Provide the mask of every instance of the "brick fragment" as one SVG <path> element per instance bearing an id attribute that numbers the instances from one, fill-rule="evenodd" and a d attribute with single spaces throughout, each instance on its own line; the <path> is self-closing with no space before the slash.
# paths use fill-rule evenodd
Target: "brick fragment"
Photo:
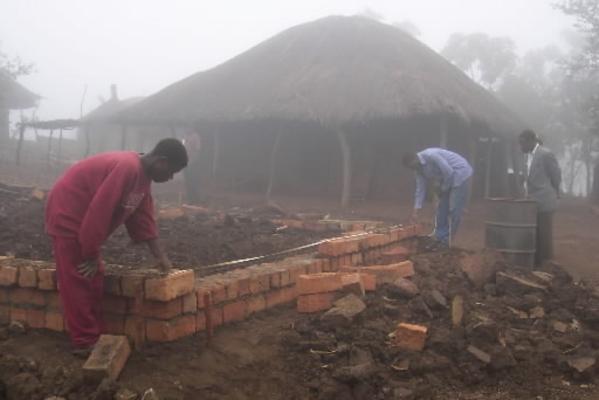
<path id="1" fill-rule="evenodd" d="M 56 290 L 56 270 L 48 268 L 49 269 L 40 269 L 37 271 L 38 279 L 38 288 L 42 290 Z"/>
<path id="2" fill-rule="evenodd" d="M 318 273 L 320 274 L 306 275 L 299 275 L 297 282 L 297 290 L 299 295 L 303 295 L 320 293 L 331 292 L 341 289 L 343 285 L 342 276 L 341 274 L 333 273 Z"/>
<path id="3" fill-rule="evenodd" d="M 19 266 L 19 271 L 18 282 L 19 286 L 25 288 L 33 288 L 37 287 L 37 274 L 35 269 L 31 266 L 27 265 Z"/>
<path id="4" fill-rule="evenodd" d="M 92 352 L 83 367 L 85 373 L 99 380 L 105 378 L 116 380 L 124 367 L 131 353 L 131 349 L 128 341 L 125 336 L 101 335 Z"/>
<path id="5" fill-rule="evenodd" d="M 45 318 L 45 328 L 53 331 L 60 332 L 64 332 L 64 319 L 62 314 L 58 312 L 52 311 L 47 311 Z"/>
<path id="6" fill-rule="evenodd" d="M 266 299 L 264 295 L 260 294 L 258 295 L 252 296 L 247 299 L 247 310 L 248 314 L 252 314 L 263 310 L 266 308 Z"/>
<path id="7" fill-rule="evenodd" d="M 316 294 L 300 295 L 297 299 L 297 311 L 301 313 L 313 313 L 322 311 L 327 310 L 331 308 L 333 304 L 332 304 L 335 297 L 335 293 L 327 292 L 329 293 L 320 293 Z"/>
<path id="8" fill-rule="evenodd" d="M 247 317 L 248 313 L 248 304 L 243 300 L 239 300 L 234 302 L 223 305 L 223 323 L 227 324 L 228 323 L 242 321 Z"/>
<path id="9" fill-rule="evenodd" d="M 165 301 L 169 301 L 192 292 L 194 288 L 195 283 L 193 270 L 180 270 L 174 271 L 163 277 L 155 278 L 147 278 L 145 281 L 145 298 L 150 300 Z"/>
<path id="10" fill-rule="evenodd" d="M 169 320 L 182 314 L 183 310 L 183 302 L 182 298 L 178 298 L 171 301 L 165 302 L 153 301 L 145 300 L 141 305 L 141 315 L 148 318 L 161 319 L 165 320 Z"/>
<path id="11" fill-rule="evenodd" d="M 175 340 L 185 336 L 192 335 L 196 330 L 196 315 L 184 315 L 168 321 L 149 319 L 146 320 L 146 336 L 148 341 L 159 342 L 167 342 Z"/>
<path id="12" fill-rule="evenodd" d="M 394 346 L 396 346 L 404 350 L 413 351 L 422 351 L 425 345 L 428 328 L 424 326 L 405 323 L 400 323 L 396 328 L 392 342 Z"/>
<path id="13" fill-rule="evenodd" d="M 15 288 L 10 291 L 9 296 L 10 301 L 14 305 L 31 305 L 38 306 L 42 307 L 46 305 L 46 297 L 44 292 L 39 290 L 28 288 Z"/>

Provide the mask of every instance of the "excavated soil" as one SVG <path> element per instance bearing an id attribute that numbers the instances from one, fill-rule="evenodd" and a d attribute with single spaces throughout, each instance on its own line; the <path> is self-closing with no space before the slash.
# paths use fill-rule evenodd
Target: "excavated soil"
<path id="1" fill-rule="evenodd" d="M 295 229 L 282 229 L 271 222 L 271 218 L 280 217 L 276 209 L 262 209 L 231 209 L 224 211 L 186 215 L 172 219 L 162 219 L 158 221 L 161 239 L 170 258 L 175 266 L 184 268 L 205 266 L 228 261 L 271 254 L 305 245 L 340 233 L 333 231 L 319 233 Z M 0 255 L 12 255 L 16 257 L 37 260 L 52 260 L 52 252 L 50 240 L 44 232 L 44 202 L 31 197 L 31 189 L 0 185 Z M 124 265 L 135 267 L 153 267 L 154 260 L 149 252 L 144 246 L 132 245 L 124 228 L 119 228 L 103 247 L 102 256 L 106 263 Z"/>
<path id="2" fill-rule="evenodd" d="M 597 399 L 599 391 L 595 384 L 599 343 L 599 303 L 593 290 L 573 281 L 558 265 L 548 265 L 541 274 L 515 268 L 502 262 L 494 253 L 472 254 L 457 250 L 438 250 L 412 257 L 417 274 L 412 280 L 419 291 L 407 292 L 395 285 L 387 285 L 363 298 L 367 308 L 351 321 L 322 319 L 323 314 L 301 315 L 291 308 L 285 307 L 262 313 L 245 322 L 220 328 L 209 344 L 202 334 L 164 345 L 150 345 L 132 355 L 117 384 L 90 382 L 79 372 L 81 361 L 70 356 L 65 336 L 36 331 L 21 333 L 0 331 L 0 394 L 3 386 L 10 399 L 42 399 L 51 394 L 60 395 L 68 399 L 111 399 L 115 391 L 126 388 L 140 394 L 152 387 L 162 399 L 382 399 L 535 399 Z M 391 334 L 400 321 L 428 326 L 428 338 L 423 351 L 406 351 L 393 345 Z M 451 308 L 456 295 L 463 299 L 464 318 L 454 326 Z"/>

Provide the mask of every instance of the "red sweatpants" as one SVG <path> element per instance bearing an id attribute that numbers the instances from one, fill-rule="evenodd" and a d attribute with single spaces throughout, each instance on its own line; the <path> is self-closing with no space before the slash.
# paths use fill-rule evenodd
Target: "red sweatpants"
<path id="1" fill-rule="evenodd" d="M 80 245 L 76 239 L 63 237 L 52 237 L 54 255 L 56 262 L 57 281 L 65 319 L 72 344 L 76 347 L 87 347 L 95 344 L 104 329 L 104 323 L 102 313 L 102 304 L 104 273 L 104 265 L 100 264 L 98 272 L 93 278 L 85 278 L 78 272 L 77 268 L 83 261 L 81 256 Z"/>

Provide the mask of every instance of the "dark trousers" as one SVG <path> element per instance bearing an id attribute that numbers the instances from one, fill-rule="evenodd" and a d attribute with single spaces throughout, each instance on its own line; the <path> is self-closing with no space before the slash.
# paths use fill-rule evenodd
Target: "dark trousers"
<path id="1" fill-rule="evenodd" d="M 537 226 L 536 230 L 537 234 L 535 265 L 540 266 L 543 262 L 553 258 L 553 212 L 538 212 L 537 217 Z"/>

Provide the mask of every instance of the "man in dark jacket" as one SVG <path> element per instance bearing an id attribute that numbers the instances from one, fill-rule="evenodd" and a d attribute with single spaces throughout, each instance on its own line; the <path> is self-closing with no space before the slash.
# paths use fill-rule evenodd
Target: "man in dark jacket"
<path id="1" fill-rule="evenodd" d="M 526 154 L 524 189 L 527 197 L 537 201 L 537 248 L 535 262 L 537 266 L 553 257 L 553 216 L 558 206 L 558 200 L 560 196 L 561 172 L 558 162 L 554 154 L 542 144 L 535 133 L 531 130 L 524 130 L 519 137 L 519 141 L 522 152 Z"/>

